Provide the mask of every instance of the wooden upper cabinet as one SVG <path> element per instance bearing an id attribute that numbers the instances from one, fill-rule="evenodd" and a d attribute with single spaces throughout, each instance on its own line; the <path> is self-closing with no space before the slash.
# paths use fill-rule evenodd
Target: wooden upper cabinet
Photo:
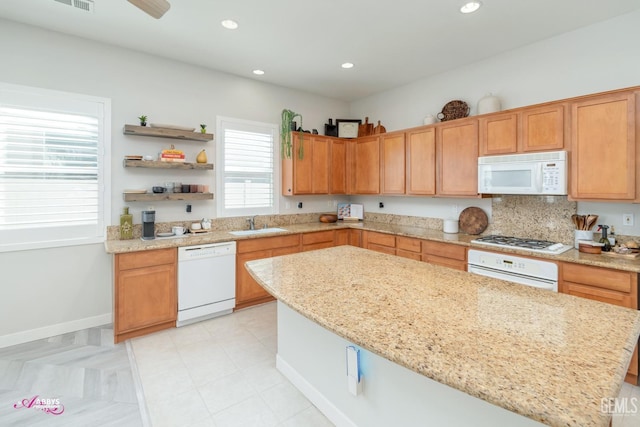
<path id="1" fill-rule="evenodd" d="M 567 128 L 565 119 L 567 103 L 553 103 L 548 105 L 523 108 L 516 111 L 487 115 L 479 118 L 479 130 L 480 156 L 494 155 L 557 150 L 562 150 L 565 146 L 565 139 Z"/>
<path id="2" fill-rule="evenodd" d="M 479 119 L 479 136 L 480 156 L 500 154 L 513 154 L 517 152 L 518 148 L 518 113 L 507 113 L 505 114 L 493 114 L 488 116 L 484 116 Z"/>
<path id="3" fill-rule="evenodd" d="M 447 196 L 469 196 L 478 197 L 477 172 L 478 144 L 478 119 L 460 119 L 437 127 L 436 147 L 438 175 L 437 186 L 437 194 Z"/>
<path id="4" fill-rule="evenodd" d="M 405 143 L 405 133 L 396 133 L 394 134 L 383 134 L 380 138 L 380 172 L 381 194 L 405 194 L 405 183 L 406 179 L 405 170 L 405 160 L 406 156 Z"/>
<path id="5" fill-rule="evenodd" d="M 352 141 L 351 154 L 353 170 L 352 171 L 352 184 L 350 189 L 352 194 L 380 194 L 380 148 L 378 136 L 367 137 L 359 138 Z"/>
<path id="6" fill-rule="evenodd" d="M 520 144 L 519 151 L 526 152 L 561 150 L 565 147 L 565 137 L 568 120 L 565 120 L 567 105 L 566 103 L 555 104 L 523 109 L 520 114 L 521 118 L 521 123 Z"/>
<path id="7" fill-rule="evenodd" d="M 332 139 L 331 142 L 330 162 L 329 191 L 330 194 L 347 194 L 347 141 L 343 140 L 338 140 Z"/>
<path id="8" fill-rule="evenodd" d="M 406 194 L 411 195 L 435 195 L 436 191 L 436 134 L 434 126 L 423 130 L 407 132 L 406 137 Z"/>
<path id="9" fill-rule="evenodd" d="M 329 138 L 316 136 L 309 134 L 305 134 L 302 136 L 297 133 L 292 134 L 293 144 L 292 158 L 282 160 L 283 170 L 282 190 L 284 195 L 307 194 L 328 194 L 329 188 L 330 146 L 331 142 Z M 301 160 L 298 155 L 301 143 L 303 147 L 303 157 Z"/>
<path id="10" fill-rule="evenodd" d="M 636 94 L 632 92 L 622 92 L 590 97 L 571 104 L 571 188 L 570 195 L 572 199 L 612 200 L 631 201 L 636 199 Z"/>

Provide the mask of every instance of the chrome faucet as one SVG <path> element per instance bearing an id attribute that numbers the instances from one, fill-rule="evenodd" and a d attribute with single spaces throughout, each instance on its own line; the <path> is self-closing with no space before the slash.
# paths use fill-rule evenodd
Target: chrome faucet
<path id="1" fill-rule="evenodd" d="M 251 230 L 255 230 L 255 216 L 253 216 L 248 218 L 245 220 L 249 222 L 249 229 Z"/>

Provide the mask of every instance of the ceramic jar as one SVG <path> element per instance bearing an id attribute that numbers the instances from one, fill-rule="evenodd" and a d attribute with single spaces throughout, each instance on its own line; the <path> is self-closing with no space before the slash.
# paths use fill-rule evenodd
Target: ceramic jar
<path id="1" fill-rule="evenodd" d="M 501 111 L 501 102 L 499 98 L 489 93 L 478 101 L 477 112 L 479 115 Z"/>

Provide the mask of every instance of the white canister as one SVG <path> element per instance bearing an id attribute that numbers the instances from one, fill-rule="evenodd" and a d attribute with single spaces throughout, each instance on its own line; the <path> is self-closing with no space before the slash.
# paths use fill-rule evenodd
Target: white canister
<path id="1" fill-rule="evenodd" d="M 575 249 L 579 249 L 579 241 L 582 240 L 593 241 L 593 231 L 591 230 L 575 230 L 575 234 L 574 245 Z"/>
<path id="2" fill-rule="evenodd" d="M 435 116 L 433 115 L 427 115 L 423 120 L 423 124 L 426 125 L 435 124 L 437 120 Z"/>
<path id="3" fill-rule="evenodd" d="M 484 114 L 496 112 L 501 111 L 501 102 L 499 98 L 489 93 L 478 101 L 477 110 L 477 114 Z"/>
<path id="4" fill-rule="evenodd" d="M 443 222 L 443 229 L 444 233 L 450 233 L 454 234 L 459 232 L 459 224 L 458 220 L 454 219 L 445 219 Z"/>

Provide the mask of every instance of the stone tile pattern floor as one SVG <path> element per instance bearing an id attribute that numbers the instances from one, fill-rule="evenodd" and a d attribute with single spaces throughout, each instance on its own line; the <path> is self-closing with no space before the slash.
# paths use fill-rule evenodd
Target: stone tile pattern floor
<path id="1" fill-rule="evenodd" d="M 89 329 L 0 349 L 0 426 L 33 426 L 54 427 L 59 426 L 72 427 L 103 426 L 134 427 L 143 426 L 129 358 L 125 344 L 114 345 L 112 327 L 107 327 Z M 61 415 L 54 415 L 32 408 L 14 408 L 14 403 L 37 396 L 47 399 L 59 399 L 65 410 Z"/>
<path id="2" fill-rule="evenodd" d="M 276 345 L 276 303 L 269 303 L 180 328 L 167 330 L 131 340 L 149 414 L 153 427 L 258 426 L 303 427 L 316 427 L 333 426 L 275 367 Z"/>

